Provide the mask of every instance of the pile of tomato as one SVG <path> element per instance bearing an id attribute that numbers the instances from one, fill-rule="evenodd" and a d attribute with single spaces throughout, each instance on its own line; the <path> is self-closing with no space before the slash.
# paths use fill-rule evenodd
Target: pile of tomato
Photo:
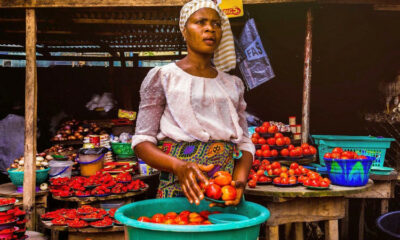
<path id="1" fill-rule="evenodd" d="M 259 184 L 271 183 L 277 186 L 287 185 L 294 186 L 301 184 L 305 186 L 329 188 L 331 182 L 328 178 L 324 178 L 318 173 L 310 170 L 302 166 L 297 163 L 291 163 L 290 167 L 283 166 L 278 162 L 273 162 L 271 163 L 267 160 L 260 161 L 256 159 L 254 161 L 248 177 L 248 186 L 251 188 L 255 188 Z"/>
<path id="2" fill-rule="evenodd" d="M 234 200 L 236 197 L 237 193 L 236 189 L 233 185 L 232 178 L 231 174 L 225 171 L 217 171 L 209 181 L 209 185 L 205 186 L 201 184 L 206 196 L 212 199 L 225 201 Z"/>
<path id="3" fill-rule="evenodd" d="M 191 212 L 186 210 L 179 213 L 173 212 L 169 212 L 165 214 L 159 213 L 153 215 L 152 217 L 142 216 L 137 219 L 137 221 L 143 222 L 163 224 L 187 225 L 206 225 L 213 224 L 208 220 L 208 216 L 211 214 L 222 213 L 218 211 L 211 212 L 207 210 L 202 211 L 198 213 L 196 212 Z"/>
<path id="4" fill-rule="evenodd" d="M 0 206 L 9 205 L 11 205 L 15 203 L 16 201 L 16 199 L 14 198 L 0 198 Z"/>
<path id="5" fill-rule="evenodd" d="M 0 212 L 0 226 L 6 225 L 6 224 L 11 226 L 6 228 L 0 231 L 1 239 L 22 239 L 25 235 L 26 228 L 25 224 L 27 220 L 25 218 L 26 212 L 22 210 L 18 207 L 12 207 L 17 200 L 13 198 L 4 198 L 0 200 L 2 206 L 9 206 L 13 208 L 6 210 Z"/>
<path id="6" fill-rule="evenodd" d="M 333 149 L 329 154 L 329 152 L 324 154 L 324 158 L 329 159 L 347 159 L 345 160 L 352 159 L 357 159 L 362 160 L 367 159 L 367 157 L 363 155 L 358 155 L 356 152 L 352 151 L 345 151 L 341 148 L 339 147 L 335 147 L 337 148 L 333 148 Z"/>
<path id="7" fill-rule="evenodd" d="M 109 227 L 113 225 L 113 223 L 120 224 L 119 222 L 114 219 L 114 216 L 116 209 L 110 209 L 107 213 L 107 211 L 101 208 L 96 208 L 89 205 L 85 205 L 77 209 L 59 209 L 55 211 L 48 212 L 40 216 L 45 222 L 50 220 L 53 225 L 60 226 L 66 226 L 74 228 L 80 228 L 89 226 L 101 228 L 105 227 Z"/>
<path id="8" fill-rule="evenodd" d="M 142 181 L 138 179 L 134 181 L 130 173 L 121 173 L 114 177 L 108 173 L 99 171 L 95 175 L 88 177 L 84 177 L 80 176 L 69 178 L 54 178 L 50 179 L 50 191 L 54 196 L 67 197 L 78 196 L 76 197 L 104 196 L 114 194 L 120 194 L 125 193 L 129 191 L 138 191 L 147 187 L 147 185 Z"/>

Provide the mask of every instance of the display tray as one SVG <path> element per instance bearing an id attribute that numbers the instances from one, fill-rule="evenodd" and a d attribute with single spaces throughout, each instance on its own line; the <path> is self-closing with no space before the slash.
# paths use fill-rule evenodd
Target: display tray
<path id="1" fill-rule="evenodd" d="M 299 184 L 301 183 L 289 184 L 279 184 L 273 183 L 274 186 L 279 187 L 293 187 L 301 185 Z"/>
<path id="2" fill-rule="evenodd" d="M 288 148 L 288 145 L 284 145 L 280 146 L 276 145 L 269 145 L 270 149 L 281 150 L 285 148 Z"/>
<path id="3" fill-rule="evenodd" d="M 224 205 L 225 201 L 221 200 L 218 200 L 210 198 L 205 196 L 204 198 L 205 200 L 217 203 L 223 203 Z"/>
<path id="4" fill-rule="evenodd" d="M 272 184 L 272 181 L 269 181 L 265 182 L 257 182 L 257 185 L 267 185 Z"/>
<path id="5" fill-rule="evenodd" d="M 90 228 L 91 227 L 99 229 L 109 228 L 113 226 L 113 224 L 105 226 L 97 226 L 90 224 Z"/>

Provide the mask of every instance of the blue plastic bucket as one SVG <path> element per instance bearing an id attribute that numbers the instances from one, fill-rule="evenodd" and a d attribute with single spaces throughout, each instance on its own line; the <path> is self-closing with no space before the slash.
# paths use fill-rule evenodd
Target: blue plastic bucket
<path id="1" fill-rule="evenodd" d="M 237 206 L 223 208 L 217 207 L 209 208 L 209 202 L 202 200 L 199 206 L 189 203 L 186 198 L 167 198 L 163 199 L 156 199 L 146 200 L 128 204 L 118 209 L 115 214 L 115 218 L 126 226 L 125 233 L 128 239 L 159 239 L 182 240 L 207 240 L 211 239 L 226 240 L 238 239 L 243 240 L 254 240 L 258 238 L 261 223 L 265 222 L 269 218 L 270 214 L 268 209 L 258 204 L 250 202 L 244 201 Z M 215 211 L 220 211 L 224 213 L 237 213 L 248 217 L 249 219 L 232 223 L 227 223 L 207 225 L 171 225 L 142 222 L 135 220 L 141 216 L 150 217 L 157 213 L 180 212 L 185 210 L 199 212 L 204 210 Z"/>
<path id="2" fill-rule="evenodd" d="M 367 159 L 330 159 L 324 158 L 326 165 L 329 178 L 333 184 L 343 186 L 363 186 L 367 184 L 369 177 L 369 173 L 372 163 L 376 159 L 372 157 L 367 157 Z"/>

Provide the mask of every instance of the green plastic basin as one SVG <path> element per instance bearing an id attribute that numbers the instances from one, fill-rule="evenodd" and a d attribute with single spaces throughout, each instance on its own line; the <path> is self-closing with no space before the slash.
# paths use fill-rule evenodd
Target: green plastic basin
<path id="1" fill-rule="evenodd" d="M 19 187 L 23 185 L 24 173 L 23 171 L 14 171 L 17 169 L 12 169 L 8 170 L 10 180 L 15 186 Z M 36 184 L 37 186 L 46 181 L 48 177 L 50 168 L 45 168 L 47 169 L 40 170 L 36 170 Z"/>
<path id="2" fill-rule="evenodd" d="M 112 151 L 117 155 L 122 158 L 129 158 L 133 156 L 134 156 L 134 152 L 132 148 L 130 143 L 119 143 L 111 142 Z"/>
<path id="3" fill-rule="evenodd" d="M 183 240 L 207 240 L 211 239 L 226 240 L 232 240 L 236 239 L 245 240 L 256 240 L 259 234 L 260 224 L 264 222 L 269 218 L 270 214 L 268 209 L 256 203 L 244 201 L 237 206 L 223 208 L 217 207 L 209 208 L 209 202 L 202 200 L 199 206 L 189 203 L 186 198 L 167 198 L 163 199 L 155 199 L 140 201 L 125 205 L 119 208 L 115 214 L 115 218 L 126 226 L 125 230 L 129 240 L 138 239 L 160 239 Z M 150 217 L 157 213 L 180 212 L 186 210 L 198 212 L 205 210 L 214 211 L 220 211 L 226 213 L 237 213 L 248 217 L 249 219 L 232 223 L 227 223 L 207 225 L 175 225 L 157 224 L 137 221 L 136 219 L 141 216 L 145 216 Z"/>

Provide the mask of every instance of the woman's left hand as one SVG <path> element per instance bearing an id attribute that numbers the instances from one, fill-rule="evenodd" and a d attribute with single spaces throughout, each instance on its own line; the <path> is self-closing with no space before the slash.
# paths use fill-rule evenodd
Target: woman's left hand
<path id="1" fill-rule="evenodd" d="M 225 201 L 225 203 L 224 204 L 218 203 L 213 202 L 209 204 L 209 207 L 213 207 L 215 206 L 222 207 L 231 206 L 235 206 L 239 204 L 242 199 L 242 196 L 244 192 L 244 186 L 242 186 L 241 182 L 238 182 L 234 181 L 233 183 L 236 189 L 237 194 L 235 199 L 233 200 Z"/>

